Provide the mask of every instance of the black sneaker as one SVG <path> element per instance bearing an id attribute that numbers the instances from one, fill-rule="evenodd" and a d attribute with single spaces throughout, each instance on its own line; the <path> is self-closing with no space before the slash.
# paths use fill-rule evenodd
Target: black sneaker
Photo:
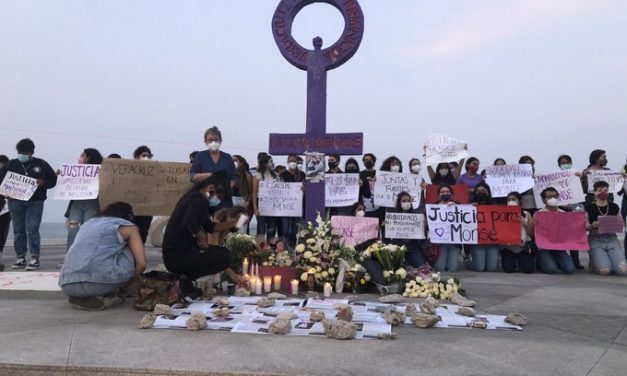
<path id="1" fill-rule="evenodd" d="M 76 308 L 81 310 L 90 311 L 100 311 L 105 309 L 105 303 L 102 299 L 95 297 L 70 297 L 68 302 Z"/>
<path id="2" fill-rule="evenodd" d="M 32 271 L 37 270 L 41 267 L 40 266 L 39 260 L 35 259 L 31 259 L 31 261 L 29 261 L 25 268 L 26 271 Z"/>
<path id="3" fill-rule="evenodd" d="M 14 264 L 12 264 L 11 269 L 24 269 L 26 266 L 26 261 L 24 257 L 19 257 L 21 258 L 17 258 Z"/>

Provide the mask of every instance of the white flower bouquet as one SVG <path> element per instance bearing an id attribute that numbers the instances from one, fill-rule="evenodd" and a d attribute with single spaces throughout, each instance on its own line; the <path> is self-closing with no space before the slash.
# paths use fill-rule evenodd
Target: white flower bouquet
<path id="1" fill-rule="evenodd" d="M 406 247 L 389 244 L 384 244 L 378 241 L 369 246 L 361 255 L 361 260 L 366 260 L 372 257 L 380 264 L 383 270 L 383 275 L 386 283 L 400 282 L 406 279 L 407 273 L 404 266 Z"/>
<path id="2" fill-rule="evenodd" d="M 431 277 L 426 279 L 421 276 L 418 276 L 406 283 L 403 297 L 420 298 L 432 297 L 441 300 L 451 300 L 452 296 L 458 292 L 463 293 L 460 281 L 456 278 L 450 278 L 445 281 L 440 279 L 439 273 L 434 273 Z"/>

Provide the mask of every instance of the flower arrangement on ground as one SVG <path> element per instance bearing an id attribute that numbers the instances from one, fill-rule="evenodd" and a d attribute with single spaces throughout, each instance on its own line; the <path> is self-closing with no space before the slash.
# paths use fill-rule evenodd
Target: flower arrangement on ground
<path id="1" fill-rule="evenodd" d="M 402 282 L 406 277 L 407 273 L 404 266 L 406 247 L 389 244 L 383 244 L 380 240 L 370 245 L 361 255 L 361 260 L 366 260 L 372 257 L 382 266 L 384 279 L 388 285 L 395 282 Z"/>
<path id="2" fill-rule="evenodd" d="M 344 289 L 350 291 L 357 293 L 363 292 L 366 288 L 371 279 L 371 276 L 361 264 L 355 262 L 345 271 L 344 278 Z"/>
<path id="3" fill-rule="evenodd" d="M 243 257 L 248 257 L 252 259 L 254 254 L 258 251 L 258 247 L 253 237 L 249 235 L 245 234 L 235 233 L 228 236 L 226 240 L 226 248 L 230 250 L 231 256 L 231 267 L 237 268 L 233 270 L 237 270 L 240 268 Z M 241 272 L 246 273 L 246 270 Z"/>
<path id="4" fill-rule="evenodd" d="M 446 280 L 442 280 L 439 272 L 434 273 L 432 272 L 427 273 L 423 271 L 421 272 L 406 284 L 403 296 L 414 298 L 421 298 L 432 297 L 439 300 L 450 300 L 457 292 L 463 294 L 463 289 L 461 288 L 461 284 L 458 278 L 450 278 Z"/>
<path id="5" fill-rule="evenodd" d="M 266 244 L 262 243 L 260 246 L 261 250 L 261 266 L 288 267 L 292 266 L 292 258 L 288 250 L 285 246 L 283 242 L 275 239 L 274 239 Z"/>
<path id="6" fill-rule="evenodd" d="M 350 257 L 354 258 L 355 250 L 351 247 L 347 247 L 342 244 L 342 239 L 338 231 L 333 231 L 329 218 L 325 221 L 318 215 L 315 228 L 311 221 L 303 228 L 299 228 L 297 235 L 297 244 L 295 248 L 296 254 L 293 261 L 302 282 L 306 282 L 309 274 L 313 275 L 315 285 L 319 287 L 326 282 L 334 282 L 339 266 L 339 261 L 340 257 Z"/>

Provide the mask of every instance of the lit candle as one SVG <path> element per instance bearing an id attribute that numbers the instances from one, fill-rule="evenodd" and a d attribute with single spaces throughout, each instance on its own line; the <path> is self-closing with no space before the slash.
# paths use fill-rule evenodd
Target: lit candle
<path id="1" fill-rule="evenodd" d="M 259 277 L 259 273 L 258 266 L 259 266 L 256 262 L 255 265 L 255 276 Z"/>
<path id="2" fill-rule="evenodd" d="M 272 286 L 272 277 L 268 276 L 265 276 L 263 280 L 263 284 L 264 292 L 267 293 L 271 292 Z"/>
<path id="3" fill-rule="evenodd" d="M 327 298 L 331 296 L 332 287 L 330 283 L 328 282 L 326 282 L 323 287 L 323 295 L 326 299 Z"/>
<path id="4" fill-rule="evenodd" d="M 260 295 L 262 294 L 262 283 L 260 279 L 256 279 L 255 288 L 255 294 Z"/>
<path id="5" fill-rule="evenodd" d="M 274 290 L 278 291 L 281 290 L 281 279 L 282 279 L 281 275 L 275 275 L 274 278 Z"/>
<path id="6" fill-rule="evenodd" d="M 242 273 L 244 273 L 244 274 L 248 273 L 249 263 L 249 261 L 247 257 L 244 257 L 242 261 Z"/>
<path id="7" fill-rule="evenodd" d="M 291 279 L 291 291 L 292 295 L 298 295 L 298 292 L 299 282 L 297 279 L 293 279 L 292 281 Z"/>

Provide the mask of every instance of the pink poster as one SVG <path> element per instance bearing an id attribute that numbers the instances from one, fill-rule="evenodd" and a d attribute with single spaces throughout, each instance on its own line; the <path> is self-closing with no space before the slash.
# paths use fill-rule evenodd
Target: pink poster
<path id="1" fill-rule="evenodd" d="M 586 221 L 584 212 L 536 212 L 534 217 L 535 221 L 535 238 L 538 248 L 542 250 L 552 250 L 561 251 L 568 250 L 589 251 L 589 246 L 585 227 Z"/>
<path id="2" fill-rule="evenodd" d="M 617 215 L 610 215 L 608 216 L 599 216 L 598 219 L 599 224 L 598 233 L 601 234 L 611 234 L 622 233 L 624 230 L 624 226 L 623 221 L 621 217 Z"/>
<path id="3" fill-rule="evenodd" d="M 331 219 L 332 228 L 340 233 L 346 245 L 355 246 L 369 240 L 378 238 L 378 218 L 362 217 L 340 216 L 333 216 Z"/>

